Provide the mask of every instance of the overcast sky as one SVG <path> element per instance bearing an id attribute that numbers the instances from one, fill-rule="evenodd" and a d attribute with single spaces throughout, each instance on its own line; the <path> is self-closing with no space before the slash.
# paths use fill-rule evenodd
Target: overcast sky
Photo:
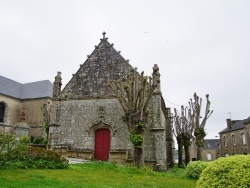
<path id="1" fill-rule="evenodd" d="M 149 75 L 154 64 L 158 64 L 161 75 L 161 85 L 163 96 L 168 107 L 180 109 L 180 105 L 186 105 L 195 92 L 204 100 L 202 114 L 205 109 L 205 95 L 210 93 L 211 107 L 214 112 L 207 122 L 206 127 L 208 134 L 207 138 L 215 138 L 226 126 L 226 119 L 231 117 L 233 119 L 244 119 L 250 116 L 250 0 L 244 0 L 145 0 L 107 1 L 99 0 L 0 0 L 0 75 L 4 76 L 21 83 L 25 83 L 43 80 L 54 81 L 57 71 L 62 71 L 63 87 L 71 79 L 72 75 L 93 51 L 95 45 L 99 44 L 102 32 L 106 31 L 109 43 L 114 43 L 114 48 L 126 59 L 130 59 L 130 64 Z"/>

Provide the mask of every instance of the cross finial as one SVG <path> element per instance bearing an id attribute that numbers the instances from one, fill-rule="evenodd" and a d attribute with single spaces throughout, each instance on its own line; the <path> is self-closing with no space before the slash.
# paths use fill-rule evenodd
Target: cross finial
<path id="1" fill-rule="evenodd" d="M 101 34 L 103 35 L 103 39 L 105 39 L 106 32 L 105 31 Z"/>

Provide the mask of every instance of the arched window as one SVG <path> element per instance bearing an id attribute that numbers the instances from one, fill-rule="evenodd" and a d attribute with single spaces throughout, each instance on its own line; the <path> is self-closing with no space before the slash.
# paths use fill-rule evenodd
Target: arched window
<path id="1" fill-rule="evenodd" d="M 234 134 L 232 134 L 232 142 L 233 146 L 236 146 L 236 139 Z"/>
<path id="2" fill-rule="evenodd" d="M 241 133 L 242 143 L 244 146 L 246 143 L 246 137 L 244 133 Z"/>
<path id="3" fill-rule="evenodd" d="M 4 118 L 5 108 L 5 104 L 4 103 L 0 103 L 0 123 L 4 123 Z"/>
<path id="4" fill-rule="evenodd" d="M 227 146 L 227 139 L 225 135 L 223 137 L 224 146 Z"/>

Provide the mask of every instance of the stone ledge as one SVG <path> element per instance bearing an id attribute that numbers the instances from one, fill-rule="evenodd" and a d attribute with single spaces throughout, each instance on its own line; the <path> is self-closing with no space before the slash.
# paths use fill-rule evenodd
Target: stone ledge
<path id="1" fill-rule="evenodd" d="M 49 127 L 53 126 L 57 127 L 62 125 L 59 124 L 49 124 Z"/>
<path id="2" fill-rule="evenodd" d="M 163 128 L 154 128 L 150 129 L 150 131 L 165 131 L 167 129 Z"/>
<path id="3" fill-rule="evenodd" d="M 111 148 L 110 153 L 126 153 L 128 151 L 125 149 L 112 149 Z"/>

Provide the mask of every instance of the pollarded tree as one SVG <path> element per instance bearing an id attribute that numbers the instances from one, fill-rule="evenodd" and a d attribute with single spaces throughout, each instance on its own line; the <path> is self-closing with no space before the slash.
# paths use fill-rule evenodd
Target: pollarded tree
<path id="1" fill-rule="evenodd" d="M 185 165 L 187 166 L 190 161 L 190 149 L 192 136 L 195 128 L 194 125 L 194 116 L 191 112 L 191 109 L 186 107 L 185 109 L 182 105 L 181 110 L 181 114 L 183 123 L 183 129 L 182 133 L 184 149 L 185 153 Z"/>
<path id="2" fill-rule="evenodd" d="M 130 139 L 134 147 L 134 162 L 137 167 L 138 168 L 144 165 L 143 148 L 144 136 L 144 132 L 147 124 L 148 108 L 151 98 L 155 90 L 158 86 L 160 81 L 159 69 L 157 65 L 154 65 L 153 70 L 152 77 L 144 76 L 144 73 L 139 74 L 135 69 L 131 69 L 130 73 L 126 77 L 125 79 L 113 80 L 108 85 L 112 90 L 121 105 L 124 112 L 124 120 L 126 121 L 128 129 L 130 132 Z"/>
<path id="3" fill-rule="evenodd" d="M 182 129 L 182 119 L 179 114 L 177 110 L 175 109 L 174 108 L 173 125 L 173 132 L 176 138 L 178 147 L 178 167 L 181 168 L 183 167 L 183 162 L 182 158 L 183 152 L 183 146 Z"/>
<path id="4" fill-rule="evenodd" d="M 201 115 L 202 99 L 198 97 L 198 96 L 195 92 L 194 95 L 194 102 L 191 98 L 189 103 L 191 111 L 191 112 L 193 115 L 194 120 L 193 123 L 195 128 L 194 133 L 195 139 L 196 137 L 197 155 L 197 160 L 202 160 L 202 154 L 201 156 L 202 149 L 204 146 L 204 139 L 206 135 L 205 128 L 206 122 L 207 120 L 213 112 L 213 109 L 211 112 L 210 107 L 210 102 L 208 93 L 206 96 L 207 101 L 206 105 L 205 114 L 200 124 Z"/>
<path id="5" fill-rule="evenodd" d="M 180 115 L 176 109 L 174 109 L 175 114 L 174 115 L 174 133 L 176 137 L 178 146 L 178 156 L 179 154 L 178 163 L 178 167 L 182 167 L 183 166 L 182 157 L 182 149 L 184 145 L 185 159 L 185 165 L 187 165 L 190 161 L 190 148 L 192 135 L 194 130 L 193 117 L 192 112 L 191 114 L 191 109 L 183 106 L 181 106 L 181 113 Z"/>

